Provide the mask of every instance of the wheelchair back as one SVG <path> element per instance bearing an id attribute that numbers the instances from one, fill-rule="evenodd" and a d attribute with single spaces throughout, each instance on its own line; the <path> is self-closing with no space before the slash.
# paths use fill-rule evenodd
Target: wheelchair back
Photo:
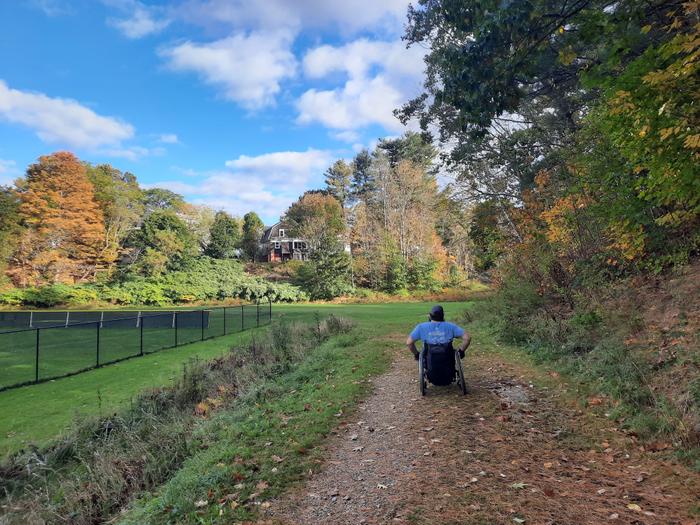
<path id="1" fill-rule="evenodd" d="M 442 344 L 431 344 L 424 343 L 424 355 L 426 372 L 428 379 L 433 385 L 442 386 L 451 384 L 455 378 L 455 364 L 454 349 L 451 342 Z"/>

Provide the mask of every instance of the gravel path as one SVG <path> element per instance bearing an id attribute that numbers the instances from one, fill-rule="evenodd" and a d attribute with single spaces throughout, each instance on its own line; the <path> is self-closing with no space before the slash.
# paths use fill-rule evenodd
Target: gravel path
<path id="1" fill-rule="evenodd" d="M 352 420 L 342 421 L 327 445 L 327 462 L 299 488 L 271 504 L 261 523 L 288 524 L 379 524 L 394 523 L 515 524 L 697 524 L 687 510 L 699 501 L 700 488 L 699 475 L 639 451 L 633 440 L 615 429 L 598 426 L 587 430 L 592 418 L 559 399 L 560 391 L 532 388 L 521 370 L 488 355 L 465 359 L 470 394 L 461 397 L 456 386 L 430 389 L 425 399 L 418 395 L 415 361 L 402 355 L 397 357 L 389 372 L 374 380 L 375 391 L 361 406 Z"/>

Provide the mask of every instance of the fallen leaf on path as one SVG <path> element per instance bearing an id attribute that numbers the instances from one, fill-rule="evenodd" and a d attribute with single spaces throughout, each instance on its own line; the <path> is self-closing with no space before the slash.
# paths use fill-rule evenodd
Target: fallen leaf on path
<path id="1" fill-rule="evenodd" d="M 526 483 L 521 482 L 518 482 L 511 484 L 511 488 L 518 489 L 522 489 L 528 486 Z"/>
<path id="2" fill-rule="evenodd" d="M 365 448 L 362 446 L 357 447 L 353 448 L 353 452 L 360 452 Z"/>
<path id="3" fill-rule="evenodd" d="M 387 486 L 383 484 L 379 483 L 377 486 L 377 488 L 382 489 L 387 489 Z"/>
<path id="4" fill-rule="evenodd" d="M 631 503 L 627 505 L 627 507 L 628 509 L 636 511 L 640 511 L 642 510 L 640 506 L 636 504 L 632 503 Z"/>
<path id="5" fill-rule="evenodd" d="M 553 467 L 553 463 L 551 462 L 545 462 L 543 465 L 545 469 L 549 469 Z"/>
<path id="6" fill-rule="evenodd" d="M 276 455 L 273 455 L 271 459 L 277 463 L 280 463 L 284 461 L 284 458 L 281 457 Z"/>
<path id="7" fill-rule="evenodd" d="M 270 486 L 269 485 L 266 481 L 261 481 L 256 484 L 256 489 L 261 490 L 261 491 L 266 489 Z"/>
<path id="8" fill-rule="evenodd" d="M 199 500 L 195 502 L 195 507 L 200 508 L 201 508 L 208 505 L 208 501 L 204 500 Z"/>
<path id="9" fill-rule="evenodd" d="M 350 436 L 350 440 L 354 440 L 353 441 L 358 439 L 358 435 L 356 434 L 354 434 Z"/>

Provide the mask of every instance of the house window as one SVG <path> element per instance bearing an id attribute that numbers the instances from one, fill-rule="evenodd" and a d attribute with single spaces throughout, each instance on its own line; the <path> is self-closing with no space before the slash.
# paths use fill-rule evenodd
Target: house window
<path id="1" fill-rule="evenodd" d="M 282 244 L 278 241 L 276 242 L 275 243 L 275 249 L 280 249 L 281 245 Z"/>
<path id="2" fill-rule="evenodd" d="M 284 229 L 280 229 L 279 232 L 279 237 L 285 237 L 285 231 Z"/>

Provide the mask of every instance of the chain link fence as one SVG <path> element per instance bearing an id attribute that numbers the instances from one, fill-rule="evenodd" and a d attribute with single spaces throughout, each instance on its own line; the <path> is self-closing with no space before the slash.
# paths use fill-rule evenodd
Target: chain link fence
<path id="1" fill-rule="evenodd" d="M 272 301 L 246 305 L 161 312 L 150 311 L 40 312 L 0 312 L 0 391 L 11 388 L 72 375 L 108 364 L 178 346 L 238 332 L 270 323 L 272 316 Z"/>

